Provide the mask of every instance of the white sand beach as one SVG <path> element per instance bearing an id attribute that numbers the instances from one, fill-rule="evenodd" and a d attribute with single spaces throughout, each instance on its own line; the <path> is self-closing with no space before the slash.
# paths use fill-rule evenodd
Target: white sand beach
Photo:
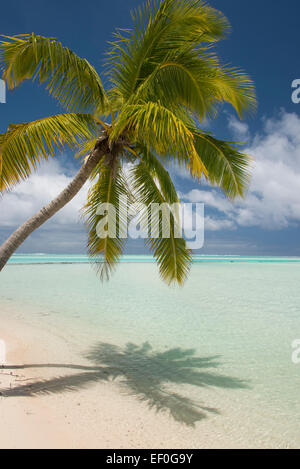
<path id="1" fill-rule="evenodd" d="M 0 385 L 2 392 L 0 399 L 0 448 L 164 448 L 191 448 L 220 446 L 226 447 L 243 445 L 226 438 L 217 442 L 214 434 L 203 433 L 175 422 L 166 414 L 158 414 L 148 409 L 146 405 L 121 392 L 118 386 L 112 382 L 95 384 L 83 390 L 51 394 L 51 389 L 56 387 L 55 378 L 74 376 L 74 370 L 71 365 L 80 365 L 70 357 L 70 367 L 65 367 L 68 351 L 63 342 L 47 333 L 13 321 L 7 321 L 5 326 L 1 326 L 1 335 L 7 346 L 7 365 L 0 370 Z M 45 393 L 35 397 L 21 396 L 24 389 L 36 386 L 37 381 Z M 18 390 L 14 396 L 8 398 L 3 390 Z M 46 365 L 55 360 L 57 366 L 34 367 L 33 364 Z M 89 364 L 83 361 L 79 364 L 84 366 Z M 63 366 L 59 367 L 60 362 Z"/>
<path id="2" fill-rule="evenodd" d="M 0 370 L 0 386 L 1 390 L 0 403 L 0 448 L 121 448 L 181 448 L 230 448 L 287 447 L 280 439 L 266 433 L 268 422 L 261 411 L 261 420 L 255 429 L 240 413 L 233 414 L 225 407 L 236 404 L 225 402 L 229 398 L 224 394 L 224 411 L 221 416 L 212 414 L 207 418 L 198 421 L 193 427 L 174 420 L 168 411 L 158 412 L 134 396 L 122 391 L 121 381 L 105 381 L 105 369 L 104 379 L 87 385 L 84 389 L 76 389 L 76 385 L 86 373 L 94 372 L 84 368 L 91 366 L 86 360 L 73 357 L 65 343 L 47 332 L 27 325 L 19 321 L 8 320 L 1 328 L 1 336 L 7 345 L 7 365 Z M 221 399 L 212 390 L 201 392 L 205 401 L 212 392 L 214 398 Z M 60 392 L 61 380 L 63 384 Z"/>

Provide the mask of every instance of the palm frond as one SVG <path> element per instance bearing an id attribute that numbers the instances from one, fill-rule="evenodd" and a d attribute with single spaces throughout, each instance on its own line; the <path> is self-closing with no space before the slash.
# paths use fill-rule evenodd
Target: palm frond
<path id="1" fill-rule="evenodd" d="M 46 88 L 51 95 L 55 97 L 64 108 L 71 112 L 76 111 L 80 112 L 87 111 L 92 112 L 96 109 L 100 109 L 104 106 L 107 99 L 101 80 L 95 69 L 91 66 L 87 60 L 79 57 L 72 51 L 53 38 L 48 38 L 33 34 L 26 34 L 10 37 L 2 36 L 4 40 L 0 41 L 0 65 L 3 72 L 3 78 L 6 82 L 9 89 L 14 89 L 25 80 L 38 78 L 39 83 L 46 84 Z"/>
<path id="2" fill-rule="evenodd" d="M 97 136 L 94 137 L 88 140 L 82 142 L 79 146 L 79 148 L 75 155 L 75 158 L 86 157 L 92 150 L 97 142 L 98 138 Z"/>
<path id="3" fill-rule="evenodd" d="M 227 102 L 233 106 L 240 118 L 242 118 L 244 113 L 247 112 L 253 113 L 256 109 L 257 105 L 255 87 L 253 82 L 249 76 L 244 72 L 236 68 L 220 66 L 214 71 L 214 73 L 207 77 L 207 90 L 214 98 L 216 102 Z M 203 76 L 202 84 L 205 85 L 205 79 Z"/>
<path id="4" fill-rule="evenodd" d="M 251 163 L 252 161 L 250 156 L 239 151 L 234 142 L 223 141 L 216 138 L 209 134 L 200 132 L 194 132 L 195 143 L 195 147 L 200 159 L 204 163 L 208 173 L 208 179 L 211 184 L 219 186 L 224 192 L 227 197 L 231 199 L 244 196 L 249 186 Z"/>
<path id="5" fill-rule="evenodd" d="M 110 137 L 112 141 L 116 140 L 124 131 L 129 134 L 133 142 L 143 142 L 146 147 L 154 149 L 155 153 L 166 157 L 175 156 L 179 164 L 183 164 L 189 168 L 193 176 L 199 178 L 203 175 L 207 175 L 206 169 L 195 150 L 193 133 L 189 130 L 181 118 L 158 102 L 152 102 L 148 102 L 125 106 L 120 114 L 117 122 L 112 132 Z"/>
<path id="6" fill-rule="evenodd" d="M 88 250 L 91 257 L 95 260 L 101 280 L 108 279 L 122 253 L 126 238 L 122 237 L 122 233 L 127 233 L 127 221 L 128 199 L 123 199 L 128 197 L 128 188 L 124 177 L 121 170 L 119 162 L 114 161 L 107 164 L 101 164 L 98 169 L 98 179 L 91 188 L 88 195 L 88 200 L 84 208 L 83 215 L 85 219 L 88 230 Z M 113 232 L 111 237 L 109 231 L 105 237 L 104 234 L 113 226 Z M 119 205 L 120 198 L 124 201 L 121 210 Z M 101 212 L 98 211 L 101 206 Z"/>
<path id="7" fill-rule="evenodd" d="M 246 111 L 254 111 L 256 105 L 254 84 L 251 79 L 243 72 L 237 69 L 220 66 L 218 58 L 206 48 L 201 49 L 186 50 L 158 65 L 148 77 L 139 86 L 131 102 L 136 102 L 140 100 L 149 101 L 158 101 L 169 109 L 175 109 L 182 105 L 196 116 L 198 122 L 216 116 L 220 103 L 226 102 L 232 105 L 240 117 Z"/>
<path id="8" fill-rule="evenodd" d="M 143 161 L 147 169 L 157 185 L 167 203 L 172 204 L 178 204 L 180 203 L 177 192 L 175 188 L 172 180 L 169 173 L 166 169 L 163 164 L 147 147 L 141 145 L 138 149 L 142 155 Z"/>
<path id="9" fill-rule="evenodd" d="M 73 149 L 77 147 L 82 140 L 90 139 L 98 130 L 97 124 L 94 119 L 90 114 L 60 114 L 41 119 L 33 122 L 11 125 L 6 133 L 0 135 L 0 191 L 8 189 L 22 180 L 27 178 L 38 166 L 42 160 L 47 160 L 49 156 L 54 157 L 57 153 L 62 151 L 66 146 Z"/>
<path id="10" fill-rule="evenodd" d="M 151 204 L 158 204 L 162 209 L 162 215 L 169 224 L 169 231 L 168 236 L 164 236 L 163 229 L 163 221 L 161 216 L 151 218 L 151 227 L 157 234 L 155 237 L 151 230 L 147 239 L 146 244 L 150 247 L 159 266 L 159 271 L 163 280 L 170 284 L 174 283 L 183 284 L 189 271 L 192 257 L 191 250 L 187 248 L 185 239 L 180 234 L 179 221 L 176 217 L 167 199 L 156 183 L 147 165 L 142 161 L 131 170 L 132 174 L 132 182 L 134 189 L 136 199 L 149 209 L 141 213 L 141 225 L 149 227 L 149 211 Z"/>
<path id="11" fill-rule="evenodd" d="M 174 57 L 187 48 L 196 47 L 201 43 L 214 42 L 224 37 L 229 29 L 228 21 L 221 13 L 200 1 L 190 0 L 164 0 L 162 1 L 147 2 L 133 13 L 134 29 L 129 31 L 118 30 L 115 35 L 115 40 L 111 45 L 111 49 L 107 63 L 109 75 L 114 86 L 118 88 L 126 101 L 137 91 L 141 84 L 155 69 L 159 65 Z"/>

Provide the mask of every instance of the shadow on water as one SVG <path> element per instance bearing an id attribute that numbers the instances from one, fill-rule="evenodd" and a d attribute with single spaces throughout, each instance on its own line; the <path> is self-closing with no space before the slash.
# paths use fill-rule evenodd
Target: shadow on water
<path id="1" fill-rule="evenodd" d="M 232 389 L 248 388 L 246 381 L 219 374 L 214 371 L 220 364 L 218 356 L 202 357 L 195 356 L 195 350 L 178 348 L 170 349 L 164 352 L 154 352 L 149 342 L 140 346 L 129 343 L 123 348 L 108 343 L 98 343 L 84 356 L 94 365 L 90 366 L 67 364 L 44 364 L 7 366 L 6 369 L 14 370 L 29 368 L 66 368 L 78 372 L 64 376 L 58 376 L 50 379 L 40 380 L 24 385 L 19 385 L 13 388 L 0 390 L 1 395 L 5 397 L 20 396 L 35 396 L 43 394 L 53 394 L 82 389 L 96 382 L 117 380 L 124 391 L 134 396 L 156 411 L 168 411 L 175 420 L 190 426 L 194 426 L 196 422 L 202 420 L 210 414 L 219 414 L 218 409 L 207 407 L 181 394 L 170 389 L 170 385 L 176 385 L 176 390 L 182 385 L 192 385 L 200 388 L 213 387 Z"/>

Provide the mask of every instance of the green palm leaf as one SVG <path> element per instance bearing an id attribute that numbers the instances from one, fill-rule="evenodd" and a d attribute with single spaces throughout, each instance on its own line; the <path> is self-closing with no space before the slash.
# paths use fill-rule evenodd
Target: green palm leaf
<path id="1" fill-rule="evenodd" d="M 47 160 L 49 156 L 54 157 L 57 153 L 62 151 L 66 146 L 73 149 L 77 147 L 80 141 L 91 138 L 98 130 L 97 123 L 90 114 L 61 114 L 52 116 L 28 123 L 24 123 L 15 125 L 11 125 L 6 133 L 0 135 L 0 190 L 9 189 L 15 184 L 26 178 L 35 170 L 42 160 Z"/>
<path id="2" fill-rule="evenodd" d="M 163 214 L 169 221 L 169 236 L 163 237 L 163 223 L 161 217 L 152 218 L 151 223 L 152 229 L 157 232 L 157 236 L 153 237 L 150 231 L 146 243 L 153 252 L 155 258 L 159 265 L 159 271 L 162 279 L 169 284 L 176 283 L 182 285 L 186 279 L 189 271 L 192 258 L 191 251 L 187 248 L 186 243 L 183 237 L 178 236 L 179 230 L 179 221 L 176 217 L 175 212 L 170 205 L 168 200 L 162 193 L 166 193 L 166 189 L 160 190 L 152 174 L 147 165 L 143 161 L 132 169 L 132 182 L 136 199 L 142 204 L 148 208 L 153 204 L 164 204 Z M 141 224 L 149 228 L 149 210 L 141 212 Z"/>
<path id="3" fill-rule="evenodd" d="M 127 201 L 123 207 L 127 210 L 119 210 L 119 200 L 123 197 L 128 197 L 128 188 L 117 159 L 106 164 L 101 164 L 98 169 L 98 179 L 91 188 L 88 195 L 88 200 L 84 208 L 83 215 L 85 219 L 88 230 L 88 248 L 90 256 L 96 261 L 97 269 L 102 280 L 108 279 L 122 253 L 126 239 L 125 237 L 121 237 L 121 233 L 127 233 L 127 222 L 126 213 L 128 208 Z M 99 236 L 99 224 L 102 223 L 101 235 L 104 231 L 114 227 L 115 231 L 112 236 Z M 99 214 L 99 207 L 108 208 Z M 110 209 L 108 204 L 111 204 Z"/>
<path id="4" fill-rule="evenodd" d="M 9 40 L 0 41 L 0 64 L 3 71 L 3 78 L 6 82 L 9 89 L 13 89 L 19 85 L 25 80 L 38 78 L 39 82 L 45 84 L 49 93 L 56 98 L 63 107 L 69 111 L 93 111 L 105 106 L 106 96 L 100 77 L 87 60 L 79 57 L 72 51 L 53 38 L 48 38 L 33 34 L 25 34 L 12 37 L 4 37 Z"/>
<path id="5" fill-rule="evenodd" d="M 167 108 L 176 109 L 181 105 L 193 113 L 198 120 L 204 120 L 210 117 L 215 117 L 217 112 L 219 103 L 229 102 L 241 117 L 245 110 L 254 111 L 256 104 L 253 82 L 245 73 L 237 69 L 232 68 L 220 67 L 218 58 L 206 49 L 196 49 L 182 52 L 160 64 L 156 68 L 138 88 L 132 101 L 140 99 L 147 101 L 158 101 Z"/>
<path id="6" fill-rule="evenodd" d="M 219 186 L 230 199 L 244 196 L 249 186 L 250 178 L 251 157 L 239 151 L 236 147 L 234 142 L 228 142 L 217 139 L 211 135 L 206 133 L 194 132 L 195 143 L 195 147 L 200 159 L 204 163 L 208 173 L 208 178 L 211 184 Z"/>
<path id="7" fill-rule="evenodd" d="M 158 185 L 161 192 L 166 201 L 170 204 L 176 204 L 180 203 L 177 192 L 175 188 L 172 180 L 169 173 L 165 168 L 162 162 L 146 147 L 141 145 L 137 148 L 143 159 L 143 163 L 144 163 L 151 176 L 155 181 Z"/>
<path id="8" fill-rule="evenodd" d="M 133 13 L 134 30 L 123 32 L 119 30 L 116 34 L 116 40 L 112 44 L 108 62 L 110 76 L 113 85 L 117 87 L 126 100 L 132 96 L 140 85 L 153 71 L 158 65 L 164 62 L 179 51 L 203 42 L 213 42 L 225 36 L 229 29 L 228 22 L 222 14 L 200 1 L 188 0 L 166 0 L 162 2 L 147 2 Z"/>
<path id="9" fill-rule="evenodd" d="M 127 132 L 134 143 L 143 142 L 147 148 L 153 148 L 157 154 L 167 157 L 176 157 L 179 164 L 183 164 L 190 169 L 193 176 L 200 178 L 203 174 L 207 175 L 206 168 L 199 158 L 194 146 L 194 138 L 193 134 L 188 128 L 182 119 L 169 109 L 163 106 L 158 102 L 153 102 L 149 101 L 144 103 L 126 105 L 122 111 L 114 128 L 111 133 L 110 137 L 111 141 L 115 141 L 125 130 Z"/>

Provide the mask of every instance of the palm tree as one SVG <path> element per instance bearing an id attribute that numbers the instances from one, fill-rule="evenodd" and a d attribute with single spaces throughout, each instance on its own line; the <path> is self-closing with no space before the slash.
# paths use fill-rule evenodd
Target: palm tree
<path id="1" fill-rule="evenodd" d="M 71 200 L 90 178 L 92 184 L 84 210 L 84 214 L 88 229 L 88 249 L 91 257 L 101 262 L 101 276 L 108 276 L 122 252 L 125 240 L 117 233 L 116 237 L 98 238 L 96 230 L 101 216 L 96 213 L 100 203 L 111 203 L 118 209 L 119 196 L 125 195 L 139 204 L 164 203 L 170 208 L 170 225 L 173 229 L 179 221 L 170 206 L 179 202 L 178 196 L 166 167 L 172 161 L 189 169 L 192 177 L 198 179 L 204 177 L 213 185 L 218 185 L 230 199 L 244 196 L 249 182 L 249 157 L 241 152 L 234 143 L 220 140 L 200 128 L 204 120 L 215 116 L 222 102 L 226 102 L 232 105 L 240 117 L 247 111 L 254 110 L 256 102 L 253 83 L 247 75 L 238 69 L 221 65 L 213 49 L 216 42 L 225 37 L 230 29 L 227 19 L 219 12 L 200 1 L 190 0 L 154 0 L 137 9 L 133 14 L 134 27 L 130 30 L 117 30 L 106 57 L 105 70 L 108 84 L 106 91 L 99 76 L 86 59 L 82 59 L 55 39 L 32 34 L 3 38 L 0 44 L 0 61 L 7 88 L 13 89 L 28 79 L 37 79 L 60 104 L 66 113 L 44 118 L 33 122 L 11 125 L 5 133 L 0 135 L 0 191 L 11 190 L 15 184 L 29 177 L 42 161 L 55 156 L 66 147 L 77 150 L 76 156 L 85 156 L 79 171 L 68 187 L 51 202 L 16 230 L 0 248 L 0 271 L 25 239 Z M 191 261 L 191 253 L 184 239 L 175 237 L 172 228 L 170 238 L 148 236 L 147 242 L 159 265 L 160 273 L 164 281 L 183 283 L 188 273 Z M 131 163 L 129 172 L 124 173 L 124 164 Z M 124 221 L 118 212 L 119 217 L 119 229 Z"/>

